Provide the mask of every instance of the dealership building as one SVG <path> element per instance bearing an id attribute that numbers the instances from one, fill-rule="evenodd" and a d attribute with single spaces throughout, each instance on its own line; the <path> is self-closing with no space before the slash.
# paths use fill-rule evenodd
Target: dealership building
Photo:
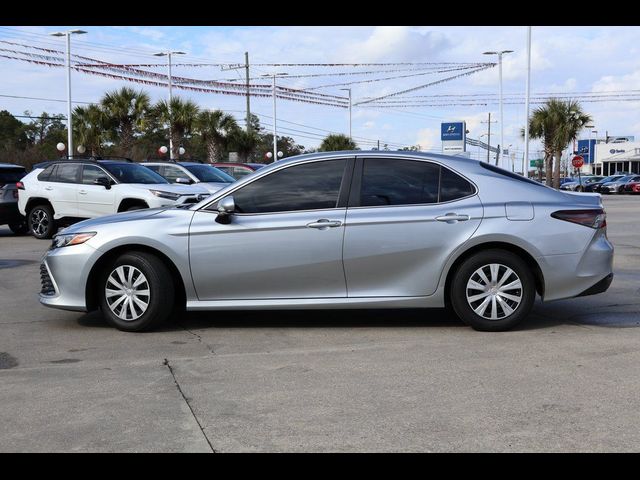
<path id="1" fill-rule="evenodd" d="M 635 141 L 634 136 L 609 136 L 605 138 L 578 140 L 577 150 L 584 159 L 585 163 L 581 170 L 582 173 L 587 173 L 606 176 L 619 172 L 640 173 L 640 142 Z M 590 157 L 593 152 L 593 159 Z"/>

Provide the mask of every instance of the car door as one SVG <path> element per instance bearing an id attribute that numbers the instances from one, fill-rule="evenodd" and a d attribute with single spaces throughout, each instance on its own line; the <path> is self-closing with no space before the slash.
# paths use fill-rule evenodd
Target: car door
<path id="1" fill-rule="evenodd" d="M 189 255 L 193 281 L 200 300 L 275 299 L 332 298 L 347 296 L 342 259 L 342 248 L 347 194 L 353 159 L 342 158 L 309 162 L 285 167 L 272 172 L 238 188 L 228 194 L 234 197 L 237 213 L 232 215 L 228 224 L 217 223 L 216 203 L 195 213 L 190 228 Z"/>
<path id="2" fill-rule="evenodd" d="M 44 193 L 52 205 L 55 213 L 55 218 L 70 217 L 78 217 L 77 195 L 78 183 L 78 179 L 80 171 L 80 164 L 74 163 L 58 163 L 55 169 L 43 186 Z"/>
<path id="3" fill-rule="evenodd" d="M 106 178 L 111 181 L 110 177 L 103 169 L 96 165 L 86 164 L 82 166 L 81 180 L 78 189 L 78 216 L 85 218 L 92 218 L 116 212 L 115 199 L 114 187 L 107 189 L 105 186 L 96 184 L 95 181 L 100 178 Z"/>
<path id="4" fill-rule="evenodd" d="M 483 210 L 474 185 L 453 171 L 434 162 L 393 158 L 359 158 L 356 164 L 355 175 L 347 212 L 344 245 L 344 265 L 349 297 L 380 297 L 425 296 L 435 293 L 444 263 L 454 250 L 471 236 L 481 222 Z"/>

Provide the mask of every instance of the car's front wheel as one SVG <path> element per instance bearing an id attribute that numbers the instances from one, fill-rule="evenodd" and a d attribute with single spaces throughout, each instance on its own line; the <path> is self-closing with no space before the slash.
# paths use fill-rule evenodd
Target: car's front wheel
<path id="1" fill-rule="evenodd" d="M 117 328 L 124 331 L 139 331 L 148 330 L 157 326 L 168 318 L 172 310 L 174 301 L 174 283 L 170 272 L 166 265 L 156 256 L 142 252 L 130 252 L 121 255 L 113 261 L 104 269 L 99 283 L 100 301 L 101 310 L 108 321 Z"/>
<path id="2" fill-rule="evenodd" d="M 526 318 L 532 309 L 535 298 L 535 279 L 528 265 L 516 255 L 506 250 L 493 249 L 476 253 L 464 261 L 454 274 L 450 292 L 451 305 L 460 319 L 476 330 L 485 331 L 502 331 L 509 330 Z"/>
<path id="3" fill-rule="evenodd" d="M 34 237 L 40 239 L 48 239 L 52 237 L 56 231 L 56 227 L 53 215 L 53 211 L 51 207 L 47 205 L 38 205 L 30 210 L 28 217 L 28 227 Z"/>

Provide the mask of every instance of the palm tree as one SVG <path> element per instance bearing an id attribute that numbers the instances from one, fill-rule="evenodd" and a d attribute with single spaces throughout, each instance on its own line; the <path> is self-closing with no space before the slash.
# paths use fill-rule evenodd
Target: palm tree
<path id="1" fill-rule="evenodd" d="M 230 141 L 233 134 L 238 128 L 238 124 L 232 115 L 226 114 L 221 110 L 210 111 L 206 110 L 201 112 L 196 119 L 196 128 L 207 148 L 208 160 L 211 162 L 215 162 L 220 154 L 227 146 Z"/>
<path id="2" fill-rule="evenodd" d="M 560 182 L 560 176 L 561 154 L 565 147 L 576 138 L 581 128 L 593 119 L 583 112 L 578 102 L 571 100 L 567 101 L 551 98 L 542 106 L 534 110 L 529 122 L 530 135 L 532 139 L 543 139 L 544 157 L 546 176 L 546 184 L 551 187 L 553 178 L 553 188 L 559 188 Z M 553 165 L 554 153 L 556 157 L 555 165 Z"/>
<path id="3" fill-rule="evenodd" d="M 178 151 L 183 139 L 190 136 L 199 113 L 199 107 L 193 102 L 189 100 L 183 100 L 178 97 L 173 97 L 169 107 L 169 102 L 163 100 L 157 103 L 152 110 L 152 115 L 159 121 L 169 127 L 169 135 L 171 139 L 173 148 L 171 154 L 171 158 L 176 158 L 179 156 Z"/>
<path id="4" fill-rule="evenodd" d="M 561 155 L 567 145 L 574 141 L 582 128 L 588 123 L 593 121 L 592 117 L 584 112 L 578 102 L 574 100 L 569 100 L 565 102 L 561 102 L 561 107 L 556 113 L 558 120 L 554 144 L 556 155 L 556 162 L 554 166 L 554 188 L 560 188 Z"/>
<path id="5" fill-rule="evenodd" d="M 73 126 L 74 134 L 78 140 L 79 144 L 85 147 L 91 152 L 91 156 L 99 155 L 103 144 L 106 139 L 105 130 L 107 119 L 104 111 L 98 105 L 90 105 L 87 107 L 75 107 L 73 115 Z"/>
<path id="6" fill-rule="evenodd" d="M 131 88 L 124 87 L 119 90 L 107 93 L 100 102 L 109 120 L 108 125 L 110 131 L 111 139 L 119 144 L 120 153 L 125 156 L 131 156 L 131 153 L 135 138 L 135 134 L 143 127 L 149 110 L 150 100 L 148 95 L 141 90 L 137 91 Z"/>
<path id="7" fill-rule="evenodd" d="M 357 149 L 357 144 L 347 136 L 342 134 L 331 134 L 324 138 L 318 150 L 321 151 L 330 151 L 353 150 Z"/>

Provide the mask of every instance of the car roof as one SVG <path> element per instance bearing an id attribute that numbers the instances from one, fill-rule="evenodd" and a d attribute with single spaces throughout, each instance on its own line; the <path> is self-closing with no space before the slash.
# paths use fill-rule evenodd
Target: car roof
<path id="1" fill-rule="evenodd" d="M 18 168 L 25 169 L 25 167 L 21 165 L 8 163 L 0 163 L 0 168 Z"/>

